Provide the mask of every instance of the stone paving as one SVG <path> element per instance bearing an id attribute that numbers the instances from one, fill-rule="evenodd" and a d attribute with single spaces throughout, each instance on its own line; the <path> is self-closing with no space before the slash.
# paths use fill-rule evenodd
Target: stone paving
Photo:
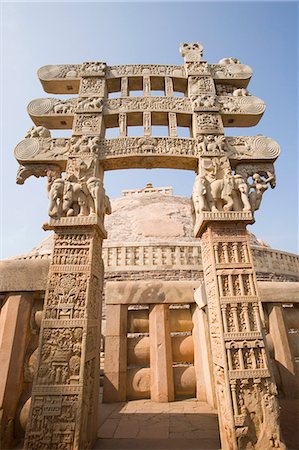
<path id="1" fill-rule="evenodd" d="M 96 444 L 95 449 L 128 449 L 132 450 L 143 449 L 176 449 L 180 450 L 191 449 L 220 449 L 217 414 L 207 403 L 199 402 L 194 399 L 189 399 L 166 403 L 155 403 L 148 400 L 137 400 L 124 403 L 101 404 L 100 422 L 98 432 L 99 439 Z"/>

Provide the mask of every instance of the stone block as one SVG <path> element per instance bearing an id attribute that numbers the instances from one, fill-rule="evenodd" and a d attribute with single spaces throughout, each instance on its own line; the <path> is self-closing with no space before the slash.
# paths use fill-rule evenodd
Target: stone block
<path id="1" fill-rule="evenodd" d="M 120 372 L 119 370 L 114 372 L 105 372 L 104 375 L 103 399 L 104 404 L 105 403 L 122 402 L 126 400 L 126 378 L 127 374 L 126 371 Z"/>
<path id="2" fill-rule="evenodd" d="M 151 384 L 151 400 L 159 402 L 164 402 L 173 401 L 174 397 L 173 373 L 172 368 L 172 358 L 170 332 L 169 321 L 169 309 L 167 305 L 159 304 L 151 307 L 149 317 L 150 326 L 149 327 L 151 343 L 150 352 Z"/>
<path id="3" fill-rule="evenodd" d="M 127 330 L 127 305 L 112 305 L 108 304 L 106 307 L 106 336 L 126 336 Z"/>

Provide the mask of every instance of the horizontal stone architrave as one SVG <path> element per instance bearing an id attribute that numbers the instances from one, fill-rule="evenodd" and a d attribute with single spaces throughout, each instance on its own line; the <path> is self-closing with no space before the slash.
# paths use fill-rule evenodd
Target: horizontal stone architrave
<path id="1" fill-rule="evenodd" d="M 204 151 L 200 142 L 193 138 L 155 137 L 126 137 L 124 138 L 100 139 L 98 149 L 96 154 L 103 164 L 105 170 L 117 169 L 127 167 L 151 167 L 154 163 L 162 167 L 179 168 L 189 170 L 196 170 L 199 156 L 215 156 L 210 153 Z M 26 138 L 18 143 L 14 152 L 16 158 L 20 164 L 33 163 L 58 163 L 64 171 L 68 155 L 71 151 L 71 141 L 67 138 Z M 243 136 L 239 137 L 226 137 L 225 142 L 225 150 L 222 155 L 228 155 L 232 163 L 236 164 L 244 161 L 257 162 L 265 161 L 274 162 L 280 152 L 279 145 L 272 139 L 262 136 Z"/>
<path id="2" fill-rule="evenodd" d="M 142 304 L 165 303 L 169 304 L 194 303 L 194 291 L 201 285 L 201 281 L 163 281 L 157 280 L 145 281 L 109 281 L 106 283 L 105 294 L 106 304 Z M 259 293 L 262 302 L 281 303 L 299 303 L 299 282 L 263 282 L 259 281 L 258 286 Z"/>
<path id="3" fill-rule="evenodd" d="M 127 65 L 107 66 L 105 72 L 105 77 L 110 92 L 118 91 L 121 77 L 129 77 L 134 88 L 134 78 L 148 76 L 152 78 L 154 84 L 155 78 L 170 77 L 173 79 L 175 90 L 183 92 L 187 79 L 186 68 L 189 73 L 197 73 L 198 70 L 195 63 L 186 66 L 180 65 L 154 65 L 150 64 L 134 65 Z M 75 94 L 79 92 L 80 82 L 80 77 L 85 74 L 81 72 L 82 64 L 73 64 L 71 65 L 48 65 L 41 67 L 38 71 L 38 76 L 45 91 L 49 93 L 62 94 L 73 93 Z M 248 84 L 252 75 L 252 69 L 248 66 L 244 64 L 207 64 L 207 73 L 212 75 L 216 82 L 231 84 L 233 83 L 236 87 L 245 88 Z"/>
<path id="4" fill-rule="evenodd" d="M 263 302 L 268 303 L 283 303 L 284 301 L 287 303 L 299 303 L 299 282 L 283 282 L 277 281 L 273 282 L 265 281 L 259 281 L 258 286 L 259 294 Z"/>
<path id="5" fill-rule="evenodd" d="M 158 304 L 162 303 L 171 304 L 194 303 L 194 290 L 201 285 L 201 281 L 169 281 L 151 280 L 149 281 L 110 281 L 106 283 L 105 294 L 106 304 Z"/>
<path id="6" fill-rule="evenodd" d="M 45 291 L 46 289 L 47 278 L 50 264 L 50 257 L 45 257 L 41 259 L 29 260 L 12 260 L 0 261 L 0 292 L 22 292 Z"/>
<path id="7" fill-rule="evenodd" d="M 178 114 L 178 125 L 187 126 L 191 126 L 191 117 L 194 110 L 192 102 L 188 97 L 181 98 L 173 97 L 162 97 L 148 96 L 136 97 L 123 97 L 103 100 L 101 106 L 87 109 L 83 111 L 77 107 L 78 101 L 77 97 L 65 100 L 61 100 L 54 98 L 41 98 L 33 100 L 29 103 L 27 109 L 30 116 L 34 123 L 38 126 L 44 126 L 50 129 L 65 129 L 72 128 L 74 115 L 77 112 L 83 114 L 102 114 L 108 117 L 106 121 L 106 127 L 117 127 L 118 117 L 113 120 L 108 116 L 117 116 L 121 113 L 127 113 L 127 120 L 129 125 L 142 125 L 142 114 L 144 111 L 153 112 L 152 124 L 163 125 L 168 125 L 168 113 L 173 112 Z M 222 117 L 224 126 L 245 127 L 257 124 L 265 110 L 265 103 L 260 99 L 253 96 L 243 96 L 239 97 L 229 96 L 218 96 L 216 99 L 217 110 Z M 213 112 L 215 108 L 203 107 L 196 107 L 196 112 L 209 113 Z"/>

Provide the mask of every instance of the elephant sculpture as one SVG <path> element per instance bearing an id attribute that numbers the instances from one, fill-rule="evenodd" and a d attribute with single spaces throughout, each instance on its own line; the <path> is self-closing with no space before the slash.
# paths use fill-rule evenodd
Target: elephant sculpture
<path id="1" fill-rule="evenodd" d="M 92 177 L 87 180 L 86 184 L 88 191 L 90 195 L 89 199 L 89 208 L 91 214 L 95 214 L 100 217 L 104 219 L 104 214 L 111 214 L 111 207 L 109 197 L 105 195 L 105 190 L 103 186 L 103 183 L 101 179 L 96 177 Z"/>
<path id="2" fill-rule="evenodd" d="M 64 215 L 69 216 L 85 216 L 89 215 L 88 200 L 88 193 L 84 188 L 77 180 L 71 181 L 74 179 L 70 178 L 65 182 L 65 188 L 63 198 L 63 202 L 62 207 Z"/>
<path id="3" fill-rule="evenodd" d="M 233 198 L 234 182 L 233 176 L 227 173 L 223 179 L 216 179 L 210 182 L 206 183 L 206 197 L 209 210 L 214 212 L 221 211 L 229 211 L 233 210 L 234 202 Z"/>
<path id="4" fill-rule="evenodd" d="M 251 211 L 251 205 L 249 199 L 249 186 L 239 174 L 233 176 L 230 172 L 226 172 L 222 179 L 208 179 L 202 174 L 197 175 L 194 184 L 192 196 L 194 211 L 197 216 L 202 211 L 210 211 L 215 212 L 222 211 L 226 212 L 231 211 Z"/>
<path id="5" fill-rule="evenodd" d="M 55 218 L 60 218 L 62 214 L 63 204 L 64 180 L 60 178 L 56 178 L 51 185 L 49 192 L 49 204 L 48 213 L 50 217 Z"/>
<path id="6" fill-rule="evenodd" d="M 57 114 L 65 114 L 70 113 L 73 105 L 71 103 L 67 102 L 57 102 L 53 107 L 54 112 Z"/>

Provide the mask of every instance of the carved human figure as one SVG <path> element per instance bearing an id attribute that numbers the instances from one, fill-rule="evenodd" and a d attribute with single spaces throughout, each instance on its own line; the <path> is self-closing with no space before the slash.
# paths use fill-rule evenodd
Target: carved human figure
<path id="1" fill-rule="evenodd" d="M 248 185 L 240 174 L 236 174 L 235 176 L 234 174 L 234 182 L 236 190 L 238 190 L 240 194 L 242 205 L 238 205 L 238 197 L 237 199 L 235 194 L 234 198 L 234 207 L 236 207 L 236 210 L 250 211 L 251 210 L 251 206 L 249 200 L 249 187 Z"/>
<path id="2" fill-rule="evenodd" d="M 193 188 L 192 196 L 193 206 L 196 219 L 197 218 L 201 211 L 205 211 L 209 208 L 207 208 L 206 199 L 206 182 L 205 178 L 202 174 L 198 174 L 195 179 L 194 185 Z"/>
<path id="3" fill-rule="evenodd" d="M 255 173 L 252 175 L 253 183 L 248 186 L 254 189 L 253 191 L 249 193 L 249 199 L 252 211 L 255 211 L 259 209 L 264 192 L 268 189 L 268 183 L 273 189 L 275 186 L 275 176 L 269 172 L 267 173 L 269 177 L 263 180 L 259 173 Z"/>
<path id="4" fill-rule="evenodd" d="M 60 218 L 62 214 L 62 203 L 64 188 L 64 180 L 60 178 L 56 178 L 52 183 L 49 192 L 49 206 L 48 213 L 50 217 L 55 218 Z"/>

